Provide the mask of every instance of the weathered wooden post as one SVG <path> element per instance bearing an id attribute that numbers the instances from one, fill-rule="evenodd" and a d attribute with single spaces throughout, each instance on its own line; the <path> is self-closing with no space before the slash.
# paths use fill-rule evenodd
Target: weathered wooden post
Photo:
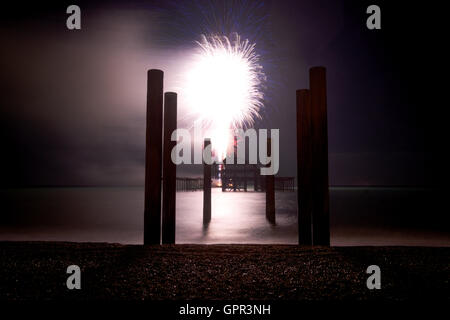
<path id="1" fill-rule="evenodd" d="M 162 132 L 163 110 L 163 71 L 153 69 L 148 71 L 147 94 L 146 136 L 146 154 L 145 177 L 145 192 L 144 215 L 144 245 L 153 244 L 160 244 L 161 228 L 161 180 L 162 158 Z"/>
<path id="2" fill-rule="evenodd" d="M 329 208 L 328 157 L 327 120 L 326 74 L 326 69 L 323 67 L 314 67 L 310 69 L 310 89 L 312 112 L 312 134 L 313 182 L 313 214 L 312 218 L 313 228 L 313 244 L 316 245 L 330 246 Z"/>
<path id="3" fill-rule="evenodd" d="M 248 179 L 247 177 L 248 173 L 247 166 L 248 168 L 249 156 L 250 152 L 249 143 L 247 143 L 247 138 L 249 142 L 250 140 L 250 139 L 244 136 L 243 140 L 244 148 L 244 155 L 243 174 L 243 183 L 244 191 L 247 192 L 248 190 Z"/>
<path id="4" fill-rule="evenodd" d="M 171 152 L 177 142 L 171 140 L 171 136 L 177 127 L 177 94 L 173 92 L 167 92 L 164 96 L 164 131 L 163 178 L 163 199 L 162 222 L 162 244 L 175 244 L 176 218 L 176 167 L 171 158 Z"/>
<path id="5" fill-rule="evenodd" d="M 247 162 L 245 162 L 244 167 L 244 191 L 247 192 L 247 186 L 248 188 L 247 183 Z"/>
<path id="6" fill-rule="evenodd" d="M 275 184 L 275 178 L 273 174 L 269 174 L 271 175 L 266 175 L 266 188 L 265 186 L 266 194 L 266 218 L 271 224 L 275 224 L 276 223 L 275 218 Z M 271 138 L 268 138 L 267 143 L 267 152 L 270 157 L 271 155 Z M 272 165 L 269 162 L 268 166 Z"/>
<path id="7" fill-rule="evenodd" d="M 297 190 L 298 212 L 298 237 L 300 245 L 312 245 L 311 219 L 312 211 L 312 164 L 312 144 L 311 111 L 310 91 L 305 89 L 296 91 L 297 126 L 297 180 L 298 186 Z"/>
<path id="8" fill-rule="evenodd" d="M 203 184 L 203 224 L 205 225 L 209 223 L 211 219 L 211 164 L 209 164 L 204 160 L 206 159 L 211 160 L 211 149 L 206 148 L 211 145 L 210 139 L 204 139 L 204 147 L 203 154 L 205 159 L 203 160 L 204 171 L 203 178 L 204 179 Z"/>
<path id="9" fill-rule="evenodd" d="M 259 190 L 258 187 L 258 179 L 259 175 L 257 166 L 255 165 L 252 166 L 254 177 L 254 191 L 258 191 Z"/>
<path id="10" fill-rule="evenodd" d="M 227 181 L 226 172 L 226 159 L 224 159 L 223 162 L 221 169 L 221 184 L 222 192 L 225 192 L 226 190 Z"/>
<path id="11" fill-rule="evenodd" d="M 237 169 L 238 171 L 237 160 L 237 136 L 234 136 L 233 151 L 233 158 L 234 160 L 232 166 L 231 164 L 232 174 L 233 188 L 233 192 L 236 192 L 238 176 Z"/>

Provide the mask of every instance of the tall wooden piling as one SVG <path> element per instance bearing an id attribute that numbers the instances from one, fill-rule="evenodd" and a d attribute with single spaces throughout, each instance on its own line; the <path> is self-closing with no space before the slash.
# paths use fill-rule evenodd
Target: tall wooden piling
<path id="1" fill-rule="evenodd" d="M 312 112 L 311 108 L 310 91 L 305 89 L 297 90 L 296 95 L 297 123 L 297 180 L 298 186 L 297 190 L 298 212 L 298 239 L 300 245 L 312 245 L 311 218 L 313 206 L 312 193 L 313 176 L 312 175 L 312 133 L 311 120 Z"/>
<path id="2" fill-rule="evenodd" d="M 258 191 L 259 190 L 258 185 L 258 181 L 259 175 L 258 170 L 259 170 L 255 165 L 253 168 L 252 166 L 254 178 L 254 191 Z"/>
<path id="3" fill-rule="evenodd" d="M 163 110 L 163 71 L 153 69 L 148 71 L 147 94 L 146 136 L 146 151 L 145 174 L 145 192 L 144 215 L 144 244 L 160 244 L 161 230 L 161 180 L 162 158 L 162 132 Z"/>
<path id="4" fill-rule="evenodd" d="M 310 88 L 312 112 L 312 143 L 313 165 L 313 211 L 312 221 L 313 225 L 313 245 L 319 245 L 330 246 L 329 207 L 328 160 L 327 118 L 326 74 L 325 67 L 314 67 L 310 69 Z"/>
<path id="5" fill-rule="evenodd" d="M 203 159 L 204 172 L 203 176 L 204 180 L 203 185 L 203 224 L 206 225 L 211 221 L 211 164 L 206 163 Z M 203 153 L 205 156 L 205 151 L 211 143 L 210 139 L 204 139 L 204 149 Z M 211 157 L 210 150 L 206 157 Z"/>
<path id="6" fill-rule="evenodd" d="M 243 174 L 243 183 L 244 191 L 247 192 L 248 190 L 248 175 L 247 166 L 248 168 L 250 150 L 249 143 L 247 143 L 247 141 L 250 142 L 250 140 L 249 138 L 244 136 L 242 143 L 243 143 L 245 147 L 244 150 L 244 155 Z"/>
<path id="7" fill-rule="evenodd" d="M 233 152 L 234 152 L 233 156 L 234 158 L 234 162 L 232 166 L 231 166 L 233 174 L 232 178 L 233 184 L 233 191 L 236 192 L 236 190 L 238 182 L 238 176 L 237 169 L 238 171 L 237 160 L 237 136 L 234 136 Z"/>
<path id="8" fill-rule="evenodd" d="M 221 172 L 220 176 L 221 180 L 221 184 L 222 192 L 225 192 L 226 190 L 227 183 L 228 179 L 225 174 L 226 174 L 226 159 L 223 159 L 224 162 L 221 167 Z"/>
<path id="9" fill-rule="evenodd" d="M 247 165 L 245 162 L 244 166 L 244 170 L 243 168 L 244 174 L 244 190 L 246 193 L 248 188 L 247 177 Z"/>
<path id="10" fill-rule="evenodd" d="M 275 181 L 274 176 L 275 175 L 271 174 L 270 175 L 266 175 L 266 188 L 265 186 L 266 194 L 266 218 L 271 224 L 275 224 L 276 223 L 275 216 Z M 271 138 L 268 138 L 267 143 L 267 152 L 270 157 L 271 155 Z M 269 162 L 268 166 L 272 165 Z"/>
<path id="11" fill-rule="evenodd" d="M 171 140 L 171 136 L 177 127 L 177 94 L 173 92 L 167 92 L 164 96 L 164 128 L 163 179 L 163 199 L 162 222 L 162 244 L 175 244 L 176 219 L 176 167 L 171 158 L 171 152 L 177 142 Z"/>

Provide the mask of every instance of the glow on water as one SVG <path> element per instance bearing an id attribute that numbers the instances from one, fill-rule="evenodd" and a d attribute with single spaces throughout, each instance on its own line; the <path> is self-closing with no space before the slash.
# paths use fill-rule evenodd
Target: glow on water
<path id="1" fill-rule="evenodd" d="M 14 212 L 14 220 L 8 221 L 0 226 L 0 240 L 23 241 L 55 241 L 104 242 L 130 244 L 142 244 L 143 236 L 144 188 L 140 187 L 128 187 L 100 188 L 49 188 L 3 189 L 0 192 L 4 207 Z M 212 219 L 208 228 L 204 230 L 202 222 L 202 192 L 177 192 L 177 230 L 176 235 L 177 243 L 274 243 L 295 244 L 297 240 L 297 207 L 296 192 L 276 192 L 276 212 L 277 226 L 271 226 L 265 219 L 265 194 L 252 192 L 223 192 L 216 187 L 212 191 Z M 427 190 L 402 188 L 338 188 L 330 188 L 331 243 L 335 246 L 381 245 L 450 246 L 450 236 L 446 233 L 415 229 L 414 224 L 400 228 L 396 221 L 388 222 L 397 216 L 404 222 L 409 213 L 427 206 Z"/>
<path id="2" fill-rule="evenodd" d="M 203 192 L 190 192 L 178 193 L 177 210 L 177 242 L 182 243 L 295 243 L 297 239 L 297 226 L 295 194 L 291 193 L 279 194 L 278 205 L 277 226 L 270 225 L 265 218 L 265 193 L 255 192 L 223 192 L 218 188 L 214 188 L 212 194 L 212 218 L 208 227 L 204 228 L 202 224 L 202 206 Z"/>

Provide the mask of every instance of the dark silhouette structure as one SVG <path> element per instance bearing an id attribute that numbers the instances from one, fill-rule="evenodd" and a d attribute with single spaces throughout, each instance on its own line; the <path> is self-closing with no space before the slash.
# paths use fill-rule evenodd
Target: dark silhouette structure
<path id="1" fill-rule="evenodd" d="M 326 69 L 323 67 L 314 67 L 310 69 L 310 83 L 312 114 L 312 127 L 313 139 L 312 143 L 313 161 L 313 172 L 314 176 L 312 189 L 313 193 L 313 244 L 316 245 L 330 246 L 329 209 L 328 157 L 327 115 L 326 77 Z"/>
<path id="2" fill-rule="evenodd" d="M 175 244 L 176 218 L 176 190 L 197 190 L 203 187 L 203 224 L 208 225 L 211 220 L 211 178 L 212 172 L 210 139 L 204 139 L 204 168 L 203 181 L 190 178 L 176 179 L 176 165 L 172 162 L 171 153 L 176 141 L 171 141 L 172 132 L 177 129 L 177 93 L 167 92 L 164 97 L 164 170 L 161 178 L 162 165 L 163 97 L 163 71 L 153 69 L 148 71 L 145 181 L 144 244 L 161 244 L 161 179 L 163 184 L 162 244 Z M 298 181 L 298 218 L 299 244 L 330 246 L 328 164 L 327 113 L 326 80 L 326 71 L 324 67 L 312 67 L 310 71 L 310 89 L 297 90 L 296 95 L 297 123 L 297 159 Z M 219 174 L 222 181 L 222 191 L 231 190 L 235 191 L 248 188 L 248 180 L 253 178 L 254 191 L 264 190 L 266 194 L 266 218 L 271 224 L 275 224 L 275 190 L 293 190 L 293 178 L 280 176 L 276 179 L 274 175 L 260 176 L 258 165 L 237 164 L 236 153 L 233 164 L 223 164 L 219 166 L 214 165 L 214 175 Z M 271 138 L 267 142 L 267 153 L 271 157 Z"/>
<path id="3" fill-rule="evenodd" d="M 275 218 L 275 178 L 273 174 L 271 174 L 266 176 L 266 187 L 265 185 L 266 193 L 266 218 L 271 224 L 275 224 L 276 223 Z M 267 153 L 270 157 L 271 155 L 271 138 L 267 138 Z M 270 163 L 267 165 L 270 166 Z"/>
<path id="4" fill-rule="evenodd" d="M 217 164 L 213 165 L 213 178 L 221 180 L 221 187 L 223 192 L 230 191 L 248 191 L 253 185 L 253 191 L 258 191 L 265 192 L 266 181 L 266 177 L 260 174 L 260 166 L 255 164 L 227 164 L 225 159 L 223 164 Z M 280 191 L 294 191 L 294 177 L 275 177 L 274 180 L 275 186 L 275 190 Z"/>
<path id="5" fill-rule="evenodd" d="M 203 193 L 203 224 L 206 225 L 211 221 L 211 168 L 212 166 L 204 161 L 203 167 L 204 165 L 204 172 Z M 210 139 L 204 139 L 204 147 L 203 151 L 204 155 L 204 158 L 211 159 L 211 149 L 207 147 L 211 145 Z M 205 155 L 207 151 L 209 154 Z"/>
<path id="6" fill-rule="evenodd" d="M 162 131 L 163 109 L 163 71 L 153 69 L 148 71 L 147 94 L 146 137 L 145 183 L 144 223 L 144 245 L 155 244 L 160 244 L 161 232 L 161 180 L 162 158 Z"/>
<path id="7" fill-rule="evenodd" d="M 298 230 L 299 244 L 304 245 L 312 245 L 311 214 L 312 216 L 312 177 L 312 146 L 311 111 L 310 91 L 306 89 L 297 90 L 296 95 L 297 123 L 297 152 L 298 192 Z"/>
<path id="8" fill-rule="evenodd" d="M 330 246 L 329 209 L 328 156 L 327 121 L 326 73 L 325 67 L 312 67 L 310 71 L 310 90 L 297 90 L 297 158 L 298 180 L 299 244 Z M 311 233 L 311 222 L 312 224 L 312 236 Z"/>
<path id="9" fill-rule="evenodd" d="M 227 164 L 225 159 L 223 164 L 214 166 L 214 174 L 216 178 L 220 178 L 222 185 L 222 191 L 248 191 L 249 181 L 253 181 L 253 185 L 254 191 L 257 191 L 258 185 L 261 185 L 261 181 L 259 184 L 256 180 L 261 179 L 259 173 L 260 167 L 254 164 Z M 221 166 L 219 171 L 217 168 Z"/>
<path id="10" fill-rule="evenodd" d="M 164 96 L 164 129 L 163 180 L 163 199 L 162 222 L 162 244 L 175 244 L 175 230 L 176 208 L 176 167 L 171 158 L 171 152 L 177 142 L 171 140 L 171 136 L 177 127 L 177 94 L 172 92 L 167 92 Z"/>
<path id="11" fill-rule="evenodd" d="M 179 179 L 177 176 L 176 181 L 176 190 L 179 191 L 196 191 L 203 190 L 203 178 L 184 178 L 180 177 Z"/>

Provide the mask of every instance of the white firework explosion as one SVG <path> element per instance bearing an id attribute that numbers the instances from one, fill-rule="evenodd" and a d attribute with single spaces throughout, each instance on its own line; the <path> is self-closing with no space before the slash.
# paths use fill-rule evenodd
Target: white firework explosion
<path id="1" fill-rule="evenodd" d="M 209 36 L 201 35 L 201 41 L 197 42 L 199 46 L 194 62 L 187 74 L 184 91 L 190 111 L 194 113 L 197 121 L 201 122 L 203 127 L 208 133 L 212 141 L 212 145 L 219 158 L 224 156 L 230 141 L 232 131 L 239 128 L 249 127 L 253 125 L 255 118 L 260 117 L 259 112 L 263 104 L 264 95 L 262 89 L 266 78 L 262 67 L 259 63 L 259 56 L 255 51 L 255 45 L 246 40 L 242 42 L 239 34 L 233 34 L 230 41 L 229 37 L 213 35 Z"/>

